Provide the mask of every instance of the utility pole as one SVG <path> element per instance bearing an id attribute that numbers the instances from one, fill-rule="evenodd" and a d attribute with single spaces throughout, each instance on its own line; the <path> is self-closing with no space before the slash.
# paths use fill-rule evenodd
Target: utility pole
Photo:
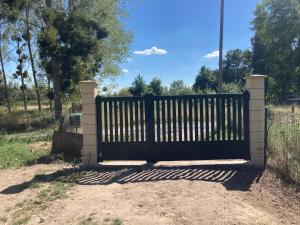
<path id="1" fill-rule="evenodd" d="M 223 38 L 224 20 L 224 0 L 221 0 L 221 4 L 220 21 L 220 34 L 219 51 L 219 70 L 217 82 L 218 84 L 218 91 L 219 93 L 223 91 L 223 87 L 222 89 L 223 83 Z"/>

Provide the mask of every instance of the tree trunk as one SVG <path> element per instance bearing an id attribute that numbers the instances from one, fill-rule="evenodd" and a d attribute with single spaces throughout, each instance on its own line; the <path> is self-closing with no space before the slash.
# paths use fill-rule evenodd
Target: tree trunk
<path id="1" fill-rule="evenodd" d="M 38 110 L 41 111 L 41 108 L 40 95 L 37 80 L 36 76 L 36 72 L 34 62 L 32 51 L 31 44 L 29 36 L 28 37 L 26 41 L 28 41 L 27 42 L 30 58 L 32 70 L 34 81 L 35 88 L 36 92 L 38 106 Z M 26 25 L 27 31 L 27 35 L 31 34 L 30 33 L 30 30 L 29 23 L 27 22 Z M 29 21 L 28 20 L 28 8 L 27 6 L 26 13 L 26 21 Z"/>
<path id="2" fill-rule="evenodd" d="M 27 101 L 25 89 L 25 86 L 23 74 L 21 76 L 22 89 L 22 93 L 24 105 L 24 110 L 27 111 Z"/>
<path id="3" fill-rule="evenodd" d="M 52 91 L 51 90 L 51 88 L 50 81 L 51 83 L 49 75 L 47 75 L 48 88 L 48 92 Z M 50 97 L 49 100 L 49 108 L 51 112 L 53 109 L 52 103 L 52 99 Z"/>
<path id="4" fill-rule="evenodd" d="M 54 98 L 54 105 L 55 115 L 55 119 L 60 120 L 60 119 L 62 116 L 62 108 L 61 91 L 61 87 L 59 73 L 59 68 L 58 64 L 56 60 L 53 60 L 52 64 L 53 80 Z"/>
<path id="5" fill-rule="evenodd" d="M 4 83 L 5 90 L 5 94 L 7 103 L 7 108 L 10 113 L 11 111 L 10 101 L 9 97 L 7 85 L 6 75 L 4 65 L 2 51 L 1 43 L 0 45 L 0 58 L 2 71 Z"/>

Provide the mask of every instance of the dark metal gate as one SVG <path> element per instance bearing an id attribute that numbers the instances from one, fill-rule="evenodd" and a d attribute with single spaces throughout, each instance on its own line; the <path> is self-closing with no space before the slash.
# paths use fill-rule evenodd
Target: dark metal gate
<path id="1" fill-rule="evenodd" d="M 249 94 L 246 92 L 241 94 L 224 94 L 202 95 L 174 96 L 157 96 L 149 95 L 142 97 L 96 97 L 98 149 L 99 160 L 136 160 L 159 161 L 186 160 L 219 159 L 250 159 L 249 148 Z"/>

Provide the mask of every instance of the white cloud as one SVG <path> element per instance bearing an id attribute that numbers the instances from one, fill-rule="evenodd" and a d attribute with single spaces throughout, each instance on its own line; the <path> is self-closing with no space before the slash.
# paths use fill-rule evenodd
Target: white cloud
<path id="1" fill-rule="evenodd" d="M 128 73 L 130 71 L 127 69 L 122 69 L 123 73 Z"/>
<path id="2" fill-rule="evenodd" d="M 213 53 L 209 53 L 203 57 L 207 58 L 215 58 L 219 57 L 219 51 L 217 50 L 215 51 L 211 52 Z"/>
<path id="3" fill-rule="evenodd" d="M 143 50 L 144 51 L 134 51 L 133 53 L 137 55 L 148 55 L 146 56 L 151 55 L 164 55 L 168 53 L 167 50 L 163 49 L 160 49 L 154 46 L 152 48 Z"/>

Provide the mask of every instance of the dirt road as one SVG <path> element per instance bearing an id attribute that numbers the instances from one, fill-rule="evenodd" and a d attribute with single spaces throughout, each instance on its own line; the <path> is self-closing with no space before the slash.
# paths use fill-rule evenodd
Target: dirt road
<path id="1" fill-rule="evenodd" d="M 65 183 L 76 183 L 67 191 L 68 197 L 54 200 L 45 210 L 33 210 L 31 217 L 25 223 L 32 224 L 101 224 L 148 225 L 166 224 L 164 225 L 217 224 L 300 224 L 299 203 L 300 196 L 292 188 L 284 187 L 270 171 L 261 172 L 240 164 L 218 165 L 201 165 L 182 162 L 180 163 L 161 163 L 155 166 L 145 166 L 133 165 L 129 166 L 113 165 L 107 165 L 90 171 L 79 171 L 65 164 L 61 165 L 38 165 L 15 170 L 0 172 L 0 218 L 3 224 L 10 224 L 12 216 L 17 204 L 27 199 L 34 199 L 41 187 L 33 188 L 28 188 L 30 183 L 34 181 L 42 186 L 55 180 Z M 33 180 L 36 174 L 40 175 Z"/>

